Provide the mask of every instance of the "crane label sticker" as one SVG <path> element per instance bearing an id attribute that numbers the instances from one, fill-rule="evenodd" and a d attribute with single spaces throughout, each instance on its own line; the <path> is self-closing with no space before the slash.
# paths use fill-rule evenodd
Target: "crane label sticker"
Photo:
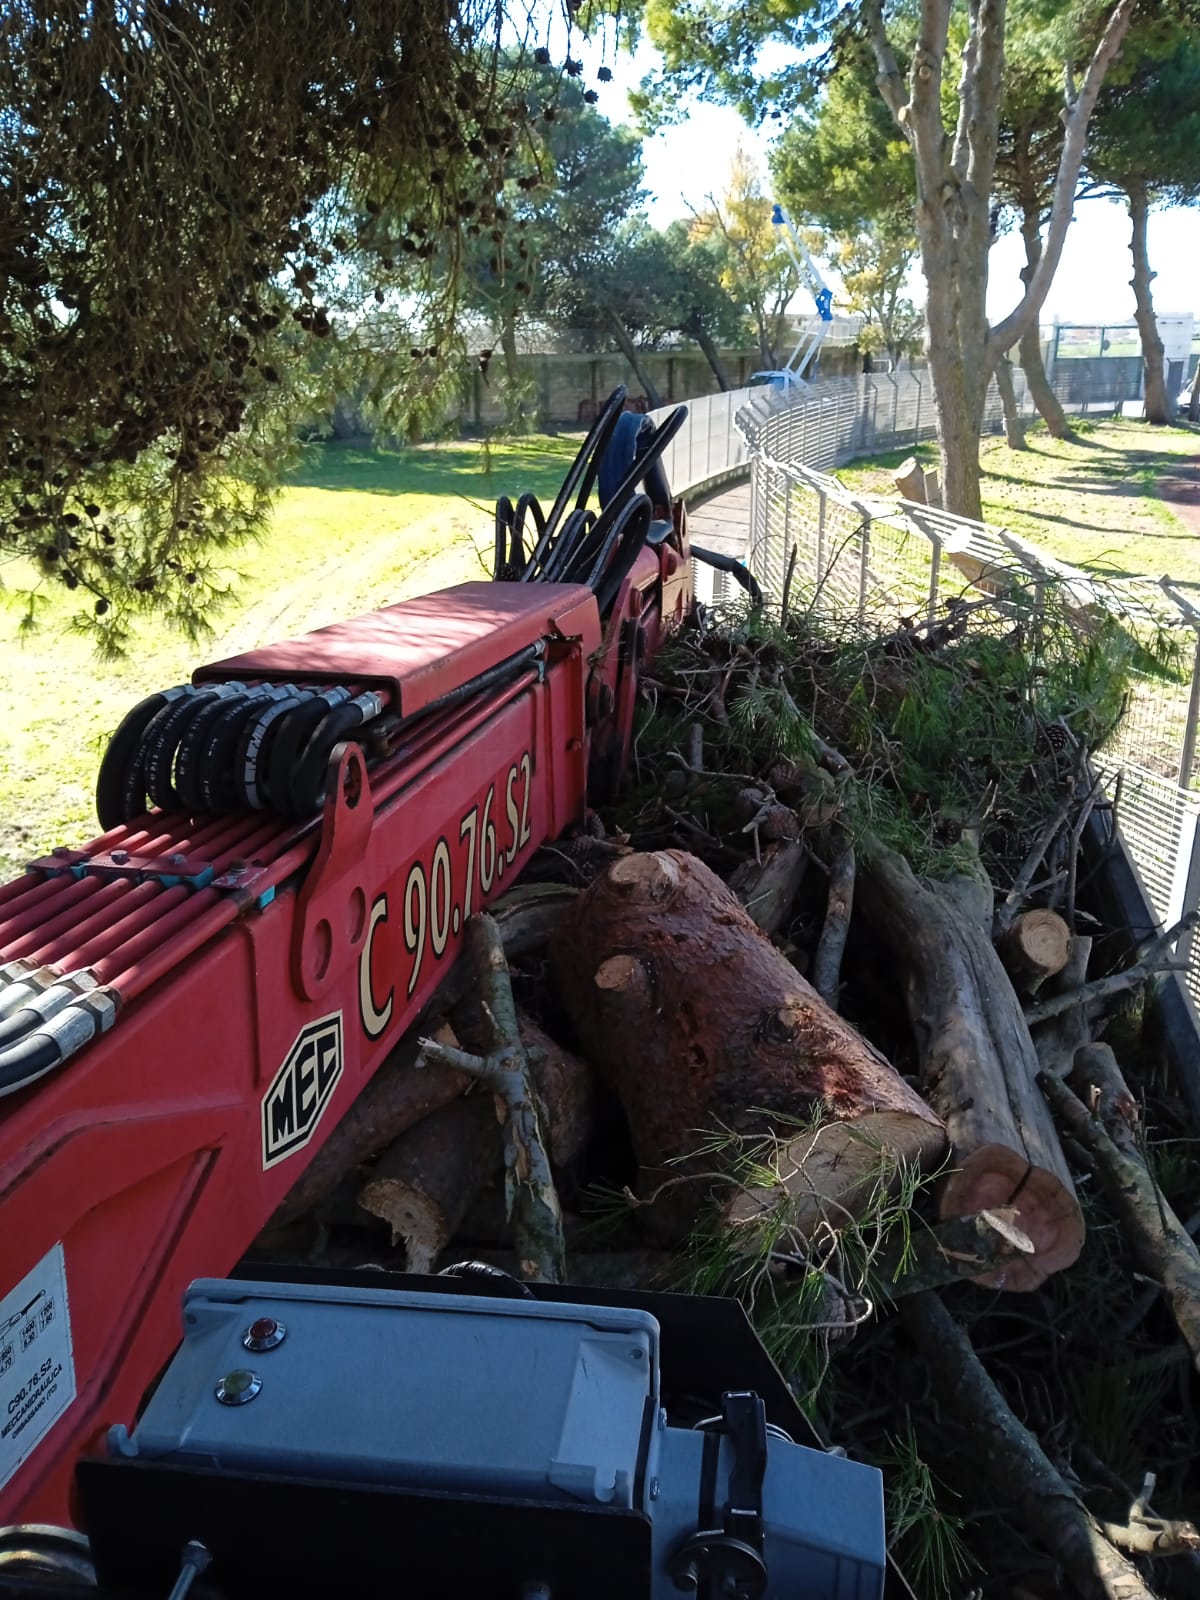
<path id="1" fill-rule="evenodd" d="M 452 826 L 432 840 L 409 866 L 398 897 L 383 892 L 372 902 L 359 968 L 359 1005 L 362 1028 L 370 1040 L 381 1037 L 393 1018 L 397 968 L 404 997 L 409 1001 L 471 917 L 499 890 L 533 835 L 530 823 L 533 759 L 527 750 L 488 786 Z M 378 981 L 382 973 L 390 975 L 387 982 Z"/>
<path id="2" fill-rule="evenodd" d="M 0 1490 L 5 1486 L 75 1400 L 76 1387 L 63 1246 L 59 1242 L 0 1302 Z"/>
<path id="3" fill-rule="evenodd" d="M 309 1143 L 343 1073 L 344 1063 L 342 1011 L 338 1011 L 307 1025 L 300 1032 L 266 1092 L 262 1104 L 263 1170 L 269 1169 Z"/>

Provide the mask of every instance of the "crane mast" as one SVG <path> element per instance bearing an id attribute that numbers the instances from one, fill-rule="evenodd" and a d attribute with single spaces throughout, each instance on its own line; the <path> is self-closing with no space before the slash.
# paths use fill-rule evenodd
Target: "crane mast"
<path id="1" fill-rule="evenodd" d="M 782 229 L 784 241 L 802 282 L 806 284 L 814 298 L 815 312 L 806 325 L 784 369 L 794 382 L 804 383 L 813 369 L 832 320 L 832 291 L 825 283 L 817 269 L 806 246 L 780 203 L 775 202 L 772 211 L 772 223 Z"/>

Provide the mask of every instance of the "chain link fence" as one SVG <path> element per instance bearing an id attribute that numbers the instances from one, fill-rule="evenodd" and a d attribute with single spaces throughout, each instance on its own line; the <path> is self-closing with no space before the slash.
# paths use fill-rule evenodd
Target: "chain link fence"
<path id="1" fill-rule="evenodd" d="M 803 395 L 753 390 L 735 420 L 750 461 L 751 489 L 746 559 L 765 589 L 778 603 L 790 565 L 794 588 L 815 608 L 868 625 L 945 617 L 956 603 L 1020 595 L 1027 609 L 1052 590 L 1076 620 L 1082 637 L 1097 616 L 1113 615 L 1146 651 L 1147 671 L 1135 674 L 1127 710 L 1101 763 L 1109 787 L 1119 786 L 1120 827 L 1158 917 L 1167 925 L 1200 905 L 1200 793 L 1196 793 L 1198 708 L 1200 704 L 1200 612 L 1170 580 L 1099 579 L 1006 530 L 894 497 L 854 495 L 831 472 L 855 457 L 906 447 L 935 434 L 927 374 L 905 373 L 830 383 Z M 1075 408 L 1120 402 L 1120 395 L 1079 394 L 1061 396 Z M 984 413 L 986 431 L 1004 425 L 994 384 Z M 1031 405 L 1019 374 L 1015 374 L 1021 411 Z M 1200 1002 L 1200 980 L 1189 974 L 1192 996 Z"/>

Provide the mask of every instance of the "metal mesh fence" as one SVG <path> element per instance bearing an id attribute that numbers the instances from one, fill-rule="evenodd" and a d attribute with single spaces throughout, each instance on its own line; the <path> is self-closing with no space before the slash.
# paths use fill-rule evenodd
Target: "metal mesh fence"
<path id="1" fill-rule="evenodd" d="M 1200 799 L 1196 753 L 1200 674 L 1200 613 L 1170 581 L 1101 579 L 1058 560 L 1047 550 L 993 526 L 894 498 L 852 495 L 830 471 L 855 457 L 904 447 L 934 435 L 934 415 L 927 374 L 904 373 L 837 381 L 800 395 L 755 389 L 735 418 L 752 466 L 748 561 L 765 590 L 778 600 L 792 562 L 792 600 L 862 624 L 894 626 L 903 618 L 937 617 L 956 599 L 994 598 L 999 616 L 1009 604 L 1032 616 L 1051 587 L 1084 644 L 1102 617 L 1114 617 L 1143 653 L 1146 670 L 1135 673 L 1125 714 L 1104 760 L 1110 786 L 1121 770 L 1120 825 L 1157 915 L 1166 926 L 1200 905 Z M 1101 385 L 1081 386 L 1076 375 L 1055 385 L 1064 403 L 1077 410 L 1121 403 L 1123 382 L 1104 372 Z M 1002 427 L 1001 403 L 994 384 L 986 402 L 985 430 Z M 1030 401 L 1018 372 L 1015 387 L 1021 411 L 1030 414 Z M 1200 1002 L 1200 982 L 1190 973 L 1187 985 Z"/>

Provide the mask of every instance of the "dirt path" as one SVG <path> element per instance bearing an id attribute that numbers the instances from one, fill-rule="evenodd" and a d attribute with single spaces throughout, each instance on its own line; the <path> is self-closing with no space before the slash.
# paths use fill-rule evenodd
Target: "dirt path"
<path id="1" fill-rule="evenodd" d="M 1162 475 L 1158 481 L 1159 493 L 1190 531 L 1200 535 L 1200 436 L 1197 442 L 1197 453 L 1189 462 L 1181 463 L 1178 470 Z"/>

